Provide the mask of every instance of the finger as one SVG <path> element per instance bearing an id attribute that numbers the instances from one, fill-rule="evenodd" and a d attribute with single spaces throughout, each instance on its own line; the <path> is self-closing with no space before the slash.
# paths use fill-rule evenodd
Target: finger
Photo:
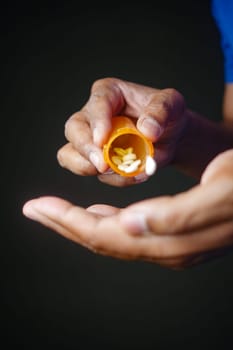
<path id="1" fill-rule="evenodd" d="M 45 226 L 55 231 L 65 237 L 90 249 L 95 246 L 92 240 L 92 231 L 94 234 L 98 220 L 97 216 L 90 213 L 84 209 L 73 205 L 69 202 L 59 198 L 53 197 L 43 197 L 28 201 L 23 207 L 23 213 L 26 217 L 39 222 Z"/>
<path id="2" fill-rule="evenodd" d="M 149 199 L 130 206 L 122 213 L 121 222 L 127 230 L 133 234 L 142 234 L 147 231 L 153 232 L 157 235 L 163 235 L 186 234 L 204 227 L 214 225 L 228 220 L 232 220 L 232 206 L 231 201 L 225 199 L 233 197 L 232 180 L 223 179 L 216 187 L 216 183 L 212 183 L 205 187 L 200 185 L 188 191 L 169 198 L 167 197 L 156 199 Z"/>
<path id="3" fill-rule="evenodd" d="M 233 150 L 229 149 L 219 154 L 210 162 L 202 175 L 201 179 L 201 183 L 204 184 L 219 178 L 219 177 L 226 176 L 228 173 L 230 178 L 231 177 L 233 172 Z"/>
<path id="4" fill-rule="evenodd" d="M 35 220 L 59 233 L 65 237 L 74 241 L 93 251 L 101 254 L 123 259 L 139 259 L 151 261 L 157 261 L 169 264 L 173 262 L 185 263 L 194 257 L 203 254 L 210 254 L 225 247 L 231 247 L 233 239 L 232 235 L 233 223 L 231 222 L 217 225 L 215 232 L 210 227 L 188 235 L 172 236 L 160 236 L 150 235 L 139 237 L 133 237 L 127 234 L 120 224 L 118 215 L 108 216 L 103 218 L 99 218 L 91 213 L 79 207 L 74 206 L 68 202 L 58 198 L 48 197 L 44 197 L 27 202 L 23 209 L 23 213 L 28 217 Z"/>
<path id="5" fill-rule="evenodd" d="M 87 113 L 89 122 L 94 136 L 94 142 L 101 147 L 105 143 L 107 135 L 111 128 L 111 117 L 120 113 L 136 118 L 142 113 L 144 107 L 147 106 L 152 96 L 160 90 L 157 89 L 123 80 L 114 78 L 107 78 L 103 79 L 99 79 L 93 84 L 90 97 L 84 109 Z"/>
<path id="6" fill-rule="evenodd" d="M 148 176 L 144 173 L 138 175 L 134 177 L 124 177 L 119 175 L 115 173 L 111 174 L 104 174 L 98 175 L 98 179 L 102 182 L 109 185 L 122 188 L 128 186 L 139 184 L 144 182 L 148 180 L 149 176 Z"/>
<path id="7" fill-rule="evenodd" d="M 81 176 L 95 175 L 98 173 L 95 167 L 90 161 L 85 158 L 75 149 L 74 148 L 71 143 L 68 143 L 61 148 L 60 148 L 57 154 L 57 158 L 60 165 L 65 168 L 74 173 L 74 174 L 83 175 Z"/>
<path id="8" fill-rule="evenodd" d="M 193 267 L 210 261 L 214 259 L 216 259 L 215 260 L 224 256 L 232 252 L 232 245 L 228 247 L 219 248 L 219 246 L 215 251 L 215 249 L 205 252 L 201 252 L 189 255 L 184 255 L 179 257 L 169 258 L 157 258 L 150 261 L 160 265 L 167 268 L 178 271 Z"/>
<path id="9" fill-rule="evenodd" d="M 87 244 L 77 235 L 71 230 L 60 222 L 62 221 L 58 219 L 60 214 L 64 215 L 68 209 L 69 211 L 70 203 L 66 201 L 59 198 L 53 197 L 44 197 L 35 199 L 29 201 L 24 204 L 22 211 L 25 216 L 30 219 L 36 221 L 58 233 L 67 239 L 71 240 L 84 246 L 88 248 Z M 96 219 L 93 215 L 94 221 Z M 87 219 L 91 219 L 90 217 Z"/>
<path id="10" fill-rule="evenodd" d="M 135 259 L 141 255 L 141 248 L 139 242 L 125 233 L 117 224 L 116 220 L 114 220 L 115 216 L 100 218 L 94 213 L 89 212 L 82 208 L 72 205 L 71 203 L 56 197 L 43 197 L 41 198 L 33 199 L 26 203 L 23 208 L 23 213 L 26 217 L 39 222 L 43 225 L 57 232 L 66 238 L 82 245 L 92 251 L 97 252 L 103 255 L 109 255 L 113 257 L 125 259 Z"/>
<path id="11" fill-rule="evenodd" d="M 23 214 L 30 219 L 37 221 L 62 235 L 66 238 L 74 241 L 95 252 L 123 259 L 152 259 L 169 257 L 173 257 L 171 247 L 165 252 L 163 245 L 169 244 L 168 240 L 163 237 L 157 237 L 152 235 L 147 237 L 143 237 L 139 240 L 127 234 L 120 226 L 118 220 L 118 216 L 109 216 L 102 218 L 98 218 L 95 213 L 91 213 L 80 207 L 75 206 L 68 202 L 59 198 L 53 197 L 42 197 L 30 201 L 25 204 L 23 208 Z M 174 236 L 171 240 L 175 241 Z"/>
<path id="12" fill-rule="evenodd" d="M 106 162 L 104 162 L 102 150 L 93 143 L 93 139 L 92 132 L 88 123 L 86 119 L 85 113 L 81 112 L 76 112 L 73 116 L 69 118 L 65 125 L 65 135 L 67 139 L 72 145 L 75 150 L 83 157 L 90 161 L 96 168 L 100 172 L 104 172 L 107 168 Z"/>
<path id="13" fill-rule="evenodd" d="M 148 104 L 144 108 L 137 122 L 137 126 L 140 131 L 146 136 L 153 141 L 157 141 L 162 134 L 168 122 L 171 122 L 179 117 L 183 115 L 184 110 L 185 106 L 184 100 L 182 96 L 179 92 L 174 89 L 163 89 L 165 90 L 158 91 L 152 95 L 150 100 Z"/>
<path id="14" fill-rule="evenodd" d="M 92 205 L 85 209 L 89 212 L 99 215 L 101 217 L 107 216 L 111 216 L 117 214 L 120 210 L 120 209 L 113 206 L 101 204 L 94 204 L 96 205 Z"/>
<path id="15" fill-rule="evenodd" d="M 93 141 L 97 146 L 102 147 L 106 141 L 110 131 L 111 131 L 111 118 L 115 115 L 119 113 L 122 109 L 124 105 L 124 99 L 122 95 L 121 91 L 118 86 L 117 79 L 106 78 L 108 79 L 100 79 L 95 81 L 91 89 L 91 93 L 88 101 L 84 108 L 87 116 L 87 119 L 90 125 L 93 136 Z"/>

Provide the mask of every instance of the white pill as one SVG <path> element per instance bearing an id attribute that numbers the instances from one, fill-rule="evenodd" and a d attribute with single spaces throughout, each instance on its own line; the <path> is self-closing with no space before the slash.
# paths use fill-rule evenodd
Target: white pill
<path id="1" fill-rule="evenodd" d="M 123 162 L 130 160 L 135 160 L 136 158 L 136 154 L 132 153 L 131 153 L 124 155 L 123 158 L 122 157 Z"/>
<path id="2" fill-rule="evenodd" d="M 130 165 L 135 161 L 133 160 L 128 160 L 123 162 L 120 164 L 126 165 Z"/>
<path id="3" fill-rule="evenodd" d="M 123 164 L 119 164 L 118 167 L 119 170 L 126 172 L 126 170 L 128 167 L 128 165 L 126 165 L 122 163 Z"/>
<path id="4" fill-rule="evenodd" d="M 127 173 L 131 173 L 137 170 L 139 165 L 141 164 L 141 160 L 139 159 L 135 161 L 125 169 L 126 174 Z"/>
<path id="5" fill-rule="evenodd" d="M 146 158 L 145 171 L 146 175 L 150 176 L 154 174 L 157 168 L 157 165 L 155 161 L 151 156 L 147 156 Z"/>
<path id="6" fill-rule="evenodd" d="M 112 158 L 111 158 L 114 164 L 117 165 L 121 164 L 122 162 L 121 158 L 118 156 L 112 156 Z"/>

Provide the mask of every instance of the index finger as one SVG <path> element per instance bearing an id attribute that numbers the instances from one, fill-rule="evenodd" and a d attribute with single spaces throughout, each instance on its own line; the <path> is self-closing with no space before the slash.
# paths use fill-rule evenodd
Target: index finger
<path id="1" fill-rule="evenodd" d="M 91 129 L 93 137 L 93 141 L 97 146 L 102 147 L 106 140 L 111 129 L 111 117 L 119 113 L 122 109 L 124 105 L 124 99 L 120 89 L 117 84 L 116 79 L 107 78 L 98 80 L 94 83 L 91 89 L 91 93 L 88 101 L 83 109 L 85 113 Z"/>

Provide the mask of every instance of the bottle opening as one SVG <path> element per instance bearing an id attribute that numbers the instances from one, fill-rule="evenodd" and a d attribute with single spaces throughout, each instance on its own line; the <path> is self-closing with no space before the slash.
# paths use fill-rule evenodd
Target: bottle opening
<path id="1" fill-rule="evenodd" d="M 114 171 L 119 174 L 123 176 L 134 176 L 144 171 L 145 169 L 145 164 L 147 155 L 153 155 L 153 146 L 149 143 L 147 139 L 136 130 L 129 129 L 123 131 L 126 133 L 119 135 L 115 134 L 108 144 L 106 144 L 104 148 L 105 160 Z M 127 167 L 127 170 L 123 170 L 125 163 L 132 168 Z M 126 150 L 130 150 L 130 154 L 123 154 Z M 125 155 L 128 160 L 128 163 L 122 160 L 125 159 L 124 155 Z M 117 149 L 121 154 L 117 154 L 116 151 Z M 129 162 L 131 157 L 134 161 Z M 121 167 L 120 165 L 121 161 L 123 163 Z"/>

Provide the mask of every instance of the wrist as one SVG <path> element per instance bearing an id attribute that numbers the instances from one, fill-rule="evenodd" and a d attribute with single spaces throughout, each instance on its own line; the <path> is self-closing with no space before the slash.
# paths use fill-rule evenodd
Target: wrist
<path id="1" fill-rule="evenodd" d="M 180 137 L 177 143 L 175 152 L 171 164 L 175 166 L 180 170 L 186 174 L 195 178 L 199 179 L 202 173 L 210 160 L 210 146 L 208 138 L 209 126 L 210 122 L 205 118 L 200 116 L 195 112 L 189 109 L 185 110 L 185 118 L 186 122 L 183 129 Z"/>
<path id="2" fill-rule="evenodd" d="M 198 179 L 199 180 L 203 172 L 207 166 L 216 156 L 218 154 L 233 147 L 233 143 L 232 130 L 221 123 L 214 122 L 203 116 L 191 110 L 187 110 L 185 117 L 187 121 L 182 134 L 177 144 L 176 150 L 173 157 L 172 164 L 188 175 Z"/>

